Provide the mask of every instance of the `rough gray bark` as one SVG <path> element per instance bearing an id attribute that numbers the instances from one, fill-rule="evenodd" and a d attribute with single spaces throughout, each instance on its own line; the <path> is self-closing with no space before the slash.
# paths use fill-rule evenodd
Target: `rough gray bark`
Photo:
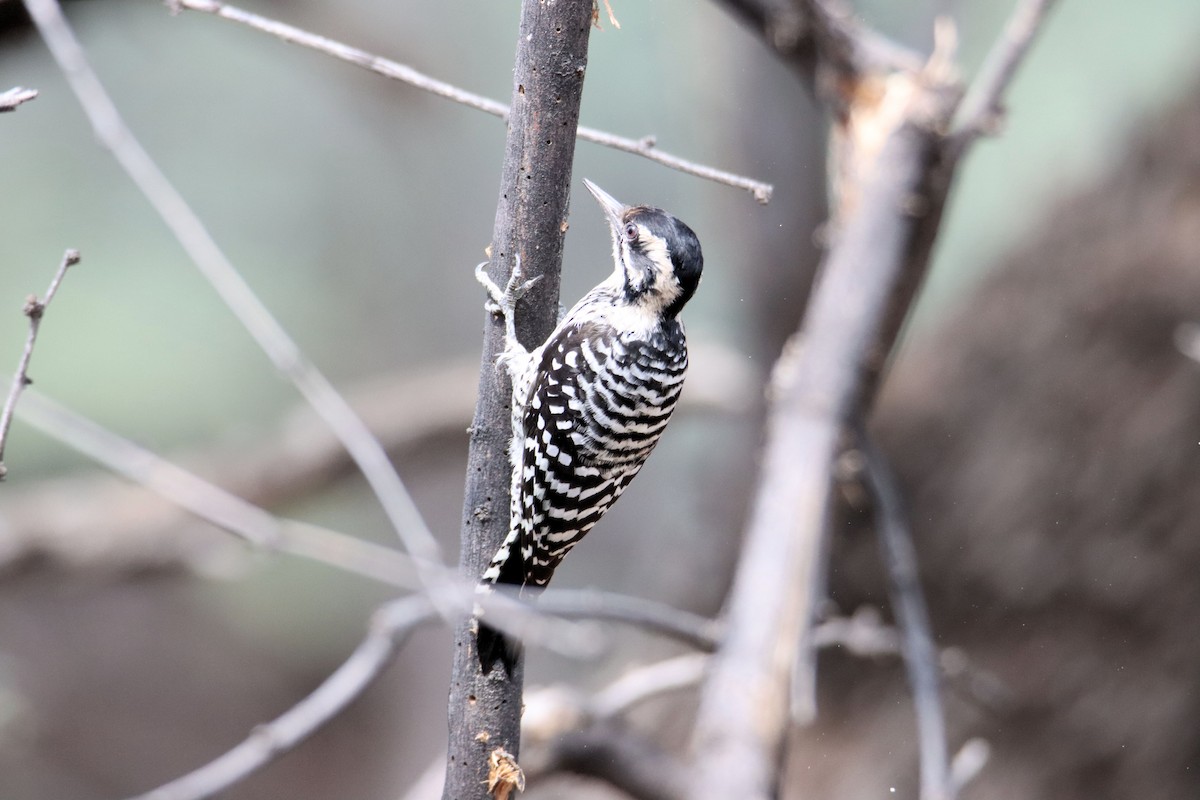
<path id="1" fill-rule="evenodd" d="M 524 0 L 521 13 L 511 108 L 499 198 L 492 237 L 490 275 L 501 287 L 509 279 L 514 255 L 519 255 L 528 278 L 542 278 L 520 303 L 516 331 L 523 344 L 530 348 L 546 338 L 556 323 L 563 238 L 566 230 L 573 158 L 592 13 L 592 0 L 562 0 L 554 4 Z M 470 620 L 464 620 L 455 631 L 455 653 L 449 701 L 449 746 L 444 800 L 487 799 L 488 758 L 497 747 L 517 756 L 519 744 L 523 664 L 517 664 L 510 678 L 501 668 L 484 675 L 480 670 Z M 472 426 L 462 524 L 460 570 L 472 578 L 480 576 L 507 533 L 509 516 L 510 387 L 507 376 L 493 365 L 505 342 L 502 320 L 489 317 L 485 325 L 477 408 Z"/>

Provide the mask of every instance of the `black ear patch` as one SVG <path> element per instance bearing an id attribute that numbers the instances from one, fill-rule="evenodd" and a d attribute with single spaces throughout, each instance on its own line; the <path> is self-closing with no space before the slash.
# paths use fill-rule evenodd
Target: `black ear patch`
<path id="1" fill-rule="evenodd" d="M 685 289 L 689 287 L 694 291 L 699 282 L 703 268 L 703 255 L 698 238 L 688 226 L 679 220 L 672 218 L 675 224 L 672 236 L 667 238 L 667 245 L 677 278 Z"/>

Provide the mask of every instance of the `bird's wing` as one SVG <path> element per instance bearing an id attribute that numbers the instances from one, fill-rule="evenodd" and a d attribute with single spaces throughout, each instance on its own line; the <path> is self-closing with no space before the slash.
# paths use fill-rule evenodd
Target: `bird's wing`
<path id="1" fill-rule="evenodd" d="M 547 583 L 554 569 L 574 544 L 598 521 L 624 486 L 624 471 L 594 463 L 589 433 L 594 411 L 586 389 L 596 382 L 595 368 L 582 351 L 602 333 L 592 325 L 565 325 L 552 336 L 543 349 L 524 414 L 524 438 L 519 492 L 520 546 L 527 584 L 541 586 Z"/>

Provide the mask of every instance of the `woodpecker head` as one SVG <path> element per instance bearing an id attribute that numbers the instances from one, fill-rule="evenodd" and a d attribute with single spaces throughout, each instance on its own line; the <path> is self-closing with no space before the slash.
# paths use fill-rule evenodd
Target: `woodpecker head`
<path id="1" fill-rule="evenodd" d="M 611 226 L 615 267 L 625 293 L 625 300 L 665 319 L 673 319 L 692 296 L 700 282 L 703 264 L 703 258 L 699 241 L 694 232 L 684 223 L 661 209 L 643 206 L 625 206 L 586 178 L 584 184 L 600 204 Z"/>

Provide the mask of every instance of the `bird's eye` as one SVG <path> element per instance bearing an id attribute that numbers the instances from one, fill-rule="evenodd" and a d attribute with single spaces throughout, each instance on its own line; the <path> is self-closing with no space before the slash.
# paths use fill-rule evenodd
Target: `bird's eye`
<path id="1" fill-rule="evenodd" d="M 638 228 L 633 222 L 626 225 L 624 230 L 625 236 L 630 242 L 637 241 L 639 234 Z"/>

